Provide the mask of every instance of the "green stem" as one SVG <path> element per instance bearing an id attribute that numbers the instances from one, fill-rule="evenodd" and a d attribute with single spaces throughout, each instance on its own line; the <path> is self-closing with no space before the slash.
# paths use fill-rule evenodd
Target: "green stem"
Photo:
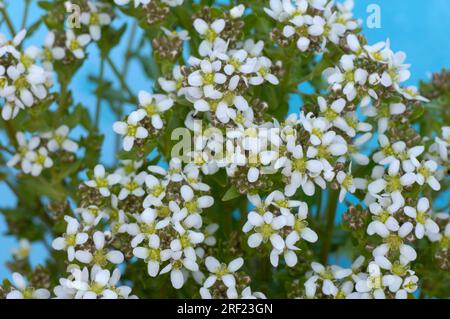
<path id="1" fill-rule="evenodd" d="M 17 147 L 16 134 L 14 127 L 13 127 L 9 121 L 3 120 L 4 126 L 11 145 L 12 145 L 16 148 Z"/>
<path id="2" fill-rule="evenodd" d="M 338 200 L 338 190 L 330 190 L 330 192 L 328 195 L 327 214 L 326 217 L 326 226 L 325 231 L 322 236 L 323 236 L 323 242 L 321 254 L 321 262 L 326 265 L 331 246 L 331 243 L 333 236 L 334 225 Z"/>
<path id="3" fill-rule="evenodd" d="M 5 8 L 0 8 L 0 11 L 4 19 L 11 34 L 11 36 L 15 36 L 16 32 L 14 27 L 7 13 Z"/>
<path id="4" fill-rule="evenodd" d="M 135 21 L 132 26 L 131 32 L 127 43 L 127 47 L 126 51 L 125 56 L 126 57 L 122 68 L 122 76 L 125 80 L 126 79 L 128 72 L 129 64 L 131 60 L 132 50 L 133 43 L 135 38 L 137 27 L 137 25 Z M 120 147 L 120 138 L 118 134 L 116 134 L 115 137 L 115 154 L 117 153 Z M 118 106 L 117 119 L 120 121 L 123 115 L 123 105 Z M 118 159 L 116 156 L 116 161 L 117 163 Z"/>
<path id="5" fill-rule="evenodd" d="M 316 223 L 317 227 L 321 222 L 321 218 L 322 204 L 322 196 L 323 192 L 322 189 L 319 189 L 319 192 L 317 200 L 317 210 L 315 218 L 316 219 Z"/>
<path id="6" fill-rule="evenodd" d="M 22 18 L 21 29 L 24 29 L 26 26 L 27 19 L 30 5 L 30 0 L 25 0 L 25 5 Z"/>
<path id="7" fill-rule="evenodd" d="M 126 90 L 130 100 L 134 102 L 135 100 L 135 98 L 132 92 L 124 79 L 122 74 L 120 74 L 120 72 L 109 56 L 108 57 L 107 55 L 106 60 L 108 64 L 111 68 L 113 72 L 117 78 L 119 80 L 122 87 L 122 89 Z"/>
<path id="8" fill-rule="evenodd" d="M 95 126 L 98 131 L 99 129 L 99 122 L 101 107 L 103 90 L 103 86 L 104 68 L 104 60 L 102 57 L 100 64 L 100 68 L 98 81 L 97 94 L 96 106 L 95 121 Z"/>

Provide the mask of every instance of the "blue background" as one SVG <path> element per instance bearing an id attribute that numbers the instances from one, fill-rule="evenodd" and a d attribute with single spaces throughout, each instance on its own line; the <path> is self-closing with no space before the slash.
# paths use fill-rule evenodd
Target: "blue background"
<path id="1" fill-rule="evenodd" d="M 450 67 L 450 0 L 355 0 L 355 16 L 363 20 L 363 30 L 370 43 L 390 39 L 392 49 L 405 51 L 408 55 L 407 62 L 412 64 L 411 69 L 412 76 L 408 84 L 417 85 L 420 80 L 427 80 L 433 72 L 439 71 L 444 67 Z M 96 86 L 86 81 L 87 76 L 91 74 L 96 75 L 99 65 L 97 49 L 92 44 L 88 50 L 90 57 L 78 72 L 71 86 L 76 102 L 82 102 L 94 113 L 96 100 L 93 92 Z M 112 164 L 114 160 L 114 151 L 115 135 L 112 130 L 112 124 L 115 120 L 114 115 L 107 110 L 107 106 L 103 105 L 100 121 L 100 131 L 106 135 L 101 158 L 103 164 Z M 11 257 L 11 250 L 17 246 L 17 240 L 4 234 L 7 230 L 2 216 L 0 216 L 0 281 L 6 277 L 10 277 L 10 271 L 3 265 Z M 153 83 L 144 76 L 137 63 L 131 63 L 127 79 L 131 90 L 135 93 L 142 89 L 150 91 Z M 381 9 L 381 29 L 371 29 L 367 27 L 366 20 L 369 15 L 366 11 L 369 4 L 377 4 Z M 22 13 L 25 0 L 7 0 L 9 12 L 17 31 L 21 22 Z M 15 206 L 15 196 L 4 183 L 0 183 L 0 207 Z M 46 256 L 46 249 L 42 244 L 36 243 L 32 245 L 31 258 L 33 266 L 43 262 Z M 123 63 L 123 56 L 128 38 L 126 34 L 117 48 L 113 50 L 111 57 L 115 64 L 121 67 Z M 31 38 L 26 40 L 26 45 L 41 45 L 47 30 L 42 26 Z M 37 1 L 32 0 L 30 13 L 28 18 L 29 24 L 38 19 L 42 11 L 37 5 Z M 294 97 L 290 104 L 291 111 L 298 111 L 301 102 Z M 106 67 L 105 76 L 119 86 L 110 69 Z M 112 25 L 119 26 L 127 19 L 117 19 Z M 3 23 L 0 28 L 0 32 L 10 35 Z M 7 143 L 5 136 L 0 135 L 0 139 L 3 143 Z M 128 112 L 133 106 L 128 106 L 123 112 Z M 149 53 L 151 48 L 145 48 Z"/>

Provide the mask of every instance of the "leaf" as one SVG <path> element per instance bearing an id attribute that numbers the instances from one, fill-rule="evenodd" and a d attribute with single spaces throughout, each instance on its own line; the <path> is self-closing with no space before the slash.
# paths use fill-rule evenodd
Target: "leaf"
<path id="1" fill-rule="evenodd" d="M 227 191 L 222 198 L 222 201 L 229 201 L 239 197 L 241 195 L 238 191 L 236 187 L 233 184 Z"/>
<path id="2" fill-rule="evenodd" d="M 410 120 L 411 122 L 414 121 L 419 118 L 424 114 L 425 108 L 424 109 L 423 105 L 417 105 L 419 106 L 415 106 L 412 113 L 410 117 Z"/>
<path id="3" fill-rule="evenodd" d="M 60 171 L 59 171 L 52 177 L 53 182 L 58 183 L 62 181 L 65 177 L 69 176 L 78 171 L 80 167 L 82 162 L 81 160 L 76 160 L 78 161 L 64 165 L 63 166 Z"/>
<path id="4" fill-rule="evenodd" d="M 127 27 L 127 24 L 123 24 L 119 29 L 107 28 L 104 30 L 101 38 L 98 42 L 98 46 L 99 46 L 102 58 L 105 58 L 109 53 L 120 41 Z"/>
<path id="5" fill-rule="evenodd" d="M 67 118 L 64 123 L 70 127 L 74 127 L 80 124 L 84 127 L 89 130 L 92 129 L 92 124 L 90 116 L 88 110 L 81 104 L 77 104 L 72 112 Z"/>
<path id="6" fill-rule="evenodd" d="M 45 178 L 41 176 L 37 177 L 25 176 L 19 180 L 19 184 L 40 195 L 45 196 L 57 201 L 61 201 L 65 199 L 66 195 L 65 189 L 59 184 L 49 183 Z"/>

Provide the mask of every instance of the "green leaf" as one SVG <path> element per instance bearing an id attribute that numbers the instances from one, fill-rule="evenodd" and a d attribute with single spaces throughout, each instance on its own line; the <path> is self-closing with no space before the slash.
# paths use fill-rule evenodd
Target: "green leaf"
<path id="1" fill-rule="evenodd" d="M 222 201 L 229 201 L 239 197 L 241 195 L 238 191 L 236 187 L 233 184 L 227 191 L 222 198 Z"/>
<path id="2" fill-rule="evenodd" d="M 19 184 L 40 195 L 49 197 L 49 198 L 54 200 L 59 201 L 65 200 L 66 194 L 65 190 L 60 184 L 52 183 L 48 182 L 43 176 L 35 177 L 29 176 L 25 176 L 19 180 Z"/>
<path id="3" fill-rule="evenodd" d="M 101 39 L 98 41 L 98 45 L 100 49 L 101 55 L 104 58 L 108 55 L 111 50 L 119 43 L 127 27 L 127 24 L 123 24 L 119 29 L 108 28 L 104 28 Z"/>

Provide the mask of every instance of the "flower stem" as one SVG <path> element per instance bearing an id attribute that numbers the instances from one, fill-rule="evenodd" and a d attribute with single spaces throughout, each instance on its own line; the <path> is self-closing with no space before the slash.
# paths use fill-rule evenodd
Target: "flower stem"
<path id="1" fill-rule="evenodd" d="M 30 5 L 30 0 L 25 0 L 25 5 L 22 18 L 21 29 L 24 29 L 26 26 L 27 19 Z"/>
<path id="2" fill-rule="evenodd" d="M 115 64 L 113 62 L 109 56 L 108 57 L 107 55 L 106 60 L 108 64 L 111 68 L 113 72 L 119 81 L 123 89 L 127 91 L 127 93 L 129 96 L 130 100 L 134 102 L 135 100 L 135 98 L 132 92 L 125 81 L 122 75 Z"/>
<path id="3" fill-rule="evenodd" d="M 333 234 L 336 211 L 338 199 L 338 190 L 331 190 L 328 195 L 328 199 L 326 221 L 325 231 L 323 234 L 324 241 L 323 242 L 321 254 L 321 261 L 323 264 L 327 264 L 328 256 L 330 251 Z"/>
<path id="4" fill-rule="evenodd" d="M 126 79 L 128 72 L 129 64 L 131 60 L 132 52 L 132 48 L 136 33 L 137 27 L 137 25 L 135 21 L 132 26 L 131 32 L 129 38 L 128 37 L 127 48 L 125 54 L 125 60 L 122 67 L 122 76 L 125 80 Z M 120 138 L 118 134 L 116 134 L 115 137 L 115 153 L 116 155 L 120 147 Z M 118 120 L 122 120 L 121 119 L 123 115 L 123 106 L 121 103 L 120 106 L 116 109 L 118 110 L 116 114 Z M 118 159 L 119 158 L 115 157 L 117 163 Z"/>
<path id="5" fill-rule="evenodd" d="M 16 33 L 15 29 L 7 13 L 5 8 L 0 8 L 0 11 L 3 17 L 10 32 L 13 37 Z"/>
<path id="6" fill-rule="evenodd" d="M 103 87 L 104 67 L 104 59 L 102 58 L 100 62 L 100 68 L 98 81 L 97 94 L 96 106 L 95 121 L 95 126 L 98 131 L 99 129 L 99 119 L 100 115 L 102 98 L 103 91 Z"/>
<path id="7" fill-rule="evenodd" d="M 15 129 L 14 128 L 9 121 L 3 120 L 4 126 L 11 145 L 12 145 L 15 147 L 17 146 L 16 135 Z"/>

